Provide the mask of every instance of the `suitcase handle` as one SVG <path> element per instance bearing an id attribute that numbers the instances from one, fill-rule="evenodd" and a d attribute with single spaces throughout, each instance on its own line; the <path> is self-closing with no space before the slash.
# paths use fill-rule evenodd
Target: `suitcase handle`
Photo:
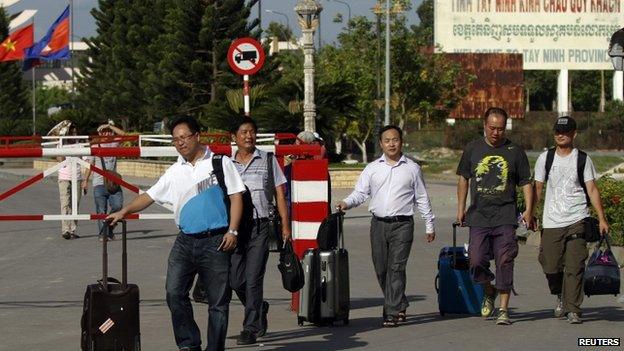
<path id="1" fill-rule="evenodd" d="M 102 282 L 104 290 L 108 292 L 108 282 L 112 280 L 108 276 L 108 252 L 107 248 L 108 238 L 111 233 L 113 229 L 110 225 L 108 221 L 104 221 L 103 226 L 99 234 L 102 235 L 105 231 L 106 233 L 103 237 L 103 254 L 102 258 L 103 266 Z M 126 234 L 127 232 L 126 221 L 122 219 L 118 223 L 122 223 L 122 280 L 121 284 L 124 291 L 127 287 L 127 251 Z"/>
<path id="2" fill-rule="evenodd" d="M 434 280 L 434 284 L 436 292 L 437 293 L 439 294 L 439 274 L 437 274 Z"/>
<path id="3" fill-rule="evenodd" d="M 337 223 L 338 227 L 338 233 L 340 237 L 340 244 L 339 249 L 344 249 L 345 247 L 344 239 L 343 224 L 345 212 L 339 210 L 335 213 L 338 215 L 338 219 Z"/>

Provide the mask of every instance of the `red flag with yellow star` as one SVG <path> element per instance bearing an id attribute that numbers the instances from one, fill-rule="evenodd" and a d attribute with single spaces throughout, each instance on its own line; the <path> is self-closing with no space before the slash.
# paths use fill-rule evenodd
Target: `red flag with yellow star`
<path id="1" fill-rule="evenodd" d="M 0 61 L 7 61 L 20 60 L 24 58 L 24 50 L 32 46 L 34 39 L 34 26 L 31 24 L 12 33 L 0 44 Z"/>

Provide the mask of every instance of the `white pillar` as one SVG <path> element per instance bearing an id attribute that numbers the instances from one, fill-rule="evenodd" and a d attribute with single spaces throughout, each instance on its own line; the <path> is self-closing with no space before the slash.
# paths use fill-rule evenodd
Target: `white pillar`
<path id="1" fill-rule="evenodd" d="M 622 71 L 614 71 L 613 82 L 613 100 L 623 101 L 624 99 L 624 72 Z"/>
<path id="2" fill-rule="evenodd" d="M 563 69 L 559 72 L 557 89 L 558 93 L 557 104 L 557 109 L 558 115 L 565 115 L 569 112 L 568 109 L 569 104 L 568 87 L 568 69 Z"/>

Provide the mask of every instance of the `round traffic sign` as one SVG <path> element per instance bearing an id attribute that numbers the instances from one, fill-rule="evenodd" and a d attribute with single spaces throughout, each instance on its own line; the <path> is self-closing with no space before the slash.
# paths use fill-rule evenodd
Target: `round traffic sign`
<path id="1" fill-rule="evenodd" d="M 228 52 L 228 62 L 233 71 L 241 75 L 250 75 L 254 74 L 259 70 L 260 70 L 265 60 L 265 53 L 260 43 L 254 39 L 250 38 L 239 38 L 230 45 Z"/>

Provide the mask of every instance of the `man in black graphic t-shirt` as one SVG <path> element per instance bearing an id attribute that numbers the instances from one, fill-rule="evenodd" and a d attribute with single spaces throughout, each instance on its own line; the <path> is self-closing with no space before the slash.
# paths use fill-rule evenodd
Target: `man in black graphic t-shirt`
<path id="1" fill-rule="evenodd" d="M 494 303 L 497 293 L 500 293 L 500 311 L 496 323 L 500 325 L 511 324 L 507 310 L 510 294 L 513 284 L 513 272 L 514 260 L 518 252 L 518 247 L 515 230 L 518 225 L 518 209 L 516 203 L 516 187 L 521 185 L 525 198 L 526 210 L 521 216 L 527 225 L 533 227 L 532 202 L 533 194 L 530 168 L 526 154 L 519 146 L 505 138 L 505 127 L 508 115 L 504 110 L 499 108 L 491 108 L 486 111 L 484 118 L 485 137 L 474 141 L 467 145 L 462 155 L 457 171 L 458 177 L 458 202 L 457 221 L 470 227 L 470 242 L 469 246 L 470 266 L 473 280 L 483 285 L 486 294 L 481 311 L 483 317 L 490 317 L 494 312 Z M 468 190 L 470 184 L 471 202 L 470 206 L 466 212 L 466 199 Z M 492 257 L 496 264 L 496 276 L 489 270 Z M 496 277 L 496 286 L 490 283 Z"/>

